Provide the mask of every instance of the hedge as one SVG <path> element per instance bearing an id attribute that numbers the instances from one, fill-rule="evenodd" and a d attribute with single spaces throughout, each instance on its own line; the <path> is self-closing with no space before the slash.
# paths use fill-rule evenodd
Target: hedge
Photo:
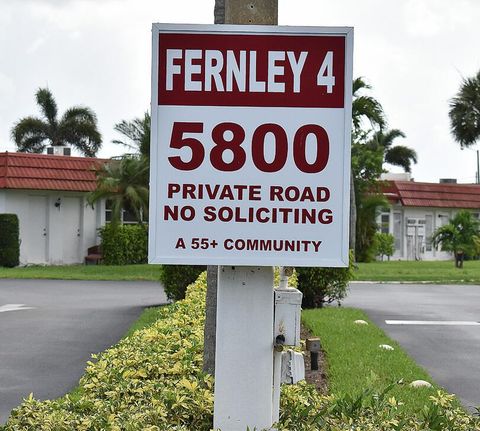
<path id="1" fill-rule="evenodd" d="M 2 431 L 103 431 L 210 431 L 213 423 L 213 377 L 202 372 L 203 331 L 205 307 L 206 277 L 204 273 L 187 291 L 186 299 L 164 308 L 160 319 L 150 327 L 137 331 L 117 345 L 94 357 L 94 361 L 88 362 L 85 374 L 80 381 L 80 389 L 77 394 L 52 401 L 38 401 L 31 395 L 13 413 Z M 439 392 L 433 396 L 431 406 L 420 406 L 417 416 L 406 416 L 398 410 L 399 401 L 389 395 L 389 387 L 379 394 L 367 391 L 338 398 L 320 395 L 312 385 L 302 384 L 282 387 L 280 431 L 385 431 L 389 430 L 406 431 L 467 431 L 480 430 L 480 419 L 470 416 L 454 405 L 452 396 Z"/>
<path id="2" fill-rule="evenodd" d="M 104 263 L 108 265 L 121 265 L 146 263 L 148 256 L 148 226 L 144 224 L 126 225 L 120 225 L 108 224 L 100 229 L 101 244 Z"/>
<path id="3" fill-rule="evenodd" d="M 20 248 L 19 233 L 19 221 L 16 214 L 0 214 L 0 266 L 9 267 L 14 267 L 19 265 Z"/>
<path id="4" fill-rule="evenodd" d="M 160 280 L 167 296 L 171 300 L 180 300 L 185 298 L 186 290 L 189 285 L 195 281 L 202 272 L 206 270 L 206 266 L 180 265 L 163 265 L 160 274 Z"/>
<path id="5" fill-rule="evenodd" d="M 349 282 L 353 277 L 353 253 L 350 253 L 349 267 L 344 268 L 316 267 L 297 267 L 296 270 L 298 282 L 298 289 L 303 292 L 302 308 L 320 308 L 326 303 L 330 303 L 335 301 L 339 302 L 346 297 Z"/>

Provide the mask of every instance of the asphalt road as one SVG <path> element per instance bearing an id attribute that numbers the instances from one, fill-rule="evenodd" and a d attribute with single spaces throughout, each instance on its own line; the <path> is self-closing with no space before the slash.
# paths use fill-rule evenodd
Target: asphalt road
<path id="1" fill-rule="evenodd" d="M 90 359 L 90 355 L 104 350 L 117 342 L 146 307 L 166 303 L 166 297 L 159 283 L 145 282 L 60 281 L 54 280 L 0 280 L 0 425 L 6 421 L 12 408 L 16 407 L 22 399 L 32 393 L 38 399 L 52 399 L 63 395 L 75 387 L 83 373 L 86 361 Z"/>
<path id="2" fill-rule="evenodd" d="M 375 323 L 394 339 L 422 366 L 427 370 L 435 381 L 451 393 L 455 393 L 466 407 L 480 406 L 480 324 L 480 286 L 392 284 L 361 284 L 353 283 L 349 294 L 343 305 L 363 309 Z M 386 320 L 408 321 L 409 324 L 386 324 Z"/>

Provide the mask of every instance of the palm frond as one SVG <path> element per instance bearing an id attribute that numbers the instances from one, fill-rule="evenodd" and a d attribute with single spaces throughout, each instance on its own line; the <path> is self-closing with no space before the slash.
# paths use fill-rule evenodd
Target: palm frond
<path id="1" fill-rule="evenodd" d="M 121 140 L 112 140 L 113 143 L 125 146 L 132 149 L 136 149 L 141 154 L 146 157 L 149 157 L 150 149 L 151 118 L 149 113 L 146 111 L 143 118 L 136 118 L 130 121 L 123 120 L 114 126 L 114 130 L 123 135 L 132 143 Z"/>
<path id="2" fill-rule="evenodd" d="M 101 136 L 97 128 L 96 123 L 92 122 L 87 118 L 82 119 L 77 117 L 62 122 L 59 126 L 58 135 L 63 142 L 74 147 L 83 153 L 86 157 L 95 157 L 102 144 Z"/>
<path id="3" fill-rule="evenodd" d="M 51 92 L 48 88 L 38 88 L 36 95 L 36 99 L 37 103 L 40 107 L 42 113 L 48 121 L 51 126 L 56 126 L 57 122 L 57 117 L 58 111 L 56 102 Z"/>
<path id="4" fill-rule="evenodd" d="M 73 121 L 80 122 L 85 122 L 93 124 L 97 124 L 97 118 L 94 112 L 90 108 L 81 106 L 75 106 L 66 110 L 62 117 L 60 123 Z"/>
<path id="5" fill-rule="evenodd" d="M 463 80 L 461 87 L 457 95 L 451 99 L 449 114 L 451 125 L 451 131 L 456 141 L 460 144 L 461 148 L 474 145 L 480 138 L 480 70 L 475 77 L 469 78 Z"/>
<path id="6" fill-rule="evenodd" d="M 363 77 L 358 77 L 354 79 L 352 86 L 352 93 L 354 97 L 358 95 L 356 94 L 361 90 L 365 89 L 370 90 L 371 86 L 367 84 Z"/>
<path id="7" fill-rule="evenodd" d="M 18 151 L 23 152 L 41 153 L 46 147 L 45 141 L 51 140 L 49 133 L 49 125 L 40 119 L 33 117 L 27 117 L 18 121 L 11 130 L 11 136 L 17 147 Z"/>
<path id="8" fill-rule="evenodd" d="M 385 153 L 385 162 L 393 165 L 402 167 L 406 172 L 411 172 L 411 163 L 417 163 L 417 153 L 412 149 L 408 147 L 399 145 L 394 147 L 388 148 Z"/>
<path id="9" fill-rule="evenodd" d="M 363 95 L 355 98 L 352 103 L 352 120 L 355 129 L 360 129 L 363 120 L 368 120 L 373 127 L 383 128 L 386 124 L 386 121 L 382 105 L 374 98 L 370 96 Z"/>

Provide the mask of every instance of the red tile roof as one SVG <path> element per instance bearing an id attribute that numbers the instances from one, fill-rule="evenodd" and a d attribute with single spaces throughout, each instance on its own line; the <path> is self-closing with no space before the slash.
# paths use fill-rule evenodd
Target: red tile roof
<path id="1" fill-rule="evenodd" d="M 424 183 L 409 181 L 388 181 L 384 188 L 384 195 L 391 201 L 395 201 L 400 202 L 402 206 L 413 207 L 427 207 L 450 208 L 473 209 L 480 209 L 480 185 L 476 184 Z"/>
<path id="2" fill-rule="evenodd" d="M 0 154 L 0 189 L 56 190 L 89 192 L 95 190 L 96 184 L 96 170 L 106 161 L 103 159 L 76 157 L 22 153 L 14 153 L 6 152 Z"/>

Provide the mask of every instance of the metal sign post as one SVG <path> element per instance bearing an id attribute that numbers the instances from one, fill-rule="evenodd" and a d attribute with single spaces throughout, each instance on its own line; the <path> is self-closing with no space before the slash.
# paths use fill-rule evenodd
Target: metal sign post
<path id="1" fill-rule="evenodd" d="M 348 28 L 296 27 L 236 25 L 183 25 L 153 24 L 152 98 L 152 130 L 149 263 L 220 265 L 218 280 L 214 427 L 230 431 L 269 428 L 279 412 L 273 409 L 273 347 L 276 339 L 285 329 L 283 324 L 274 330 L 273 266 L 348 266 L 348 244 L 352 55 L 353 30 Z M 279 298 L 288 309 L 293 302 Z M 298 358 L 289 353 L 293 364 Z M 295 375 L 285 380 L 295 381 Z"/>

